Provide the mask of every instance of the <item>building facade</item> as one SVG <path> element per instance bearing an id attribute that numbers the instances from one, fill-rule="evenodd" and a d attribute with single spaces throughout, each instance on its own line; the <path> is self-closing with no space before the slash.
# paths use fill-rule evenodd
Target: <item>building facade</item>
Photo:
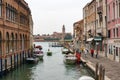
<path id="1" fill-rule="evenodd" d="M 76 45 L 75 48 L 77 48 L 77 49 L 83 46 L 82 42 L 83 44 L 83 29 L 84 31 L 83 19 L 79 21 L 74 23 L 73 26 L 74 34 L 73 32 L 74 38 L 74 44 Z"/>
<path id="2" fill-rule="evenodd" d="M 108 41 L 107 50 L 108 48 L 107 54 L 108 58 L 109 58 L 118 62 L 120 62 L 120 0 L 107 0 L 107 27 Z"/>
<path id="3" fill-rule="evenodd" d="M 107 23 L 106 8 L 106 0 L 96 0 L 96 10 L 97 8 L 96 13 L 96 37 L 95 35 L 94 39 L 96 42 L 96 49 L 97 49 L 100 54 L 101 52 L 101 55 L 106 56 L 107 56 L 107 47 L 106 49 L 107 45 Z"/>
<path id="4" fill-rule="evenodd" d="M 18 66 L 23 63 L 23 62 L 25 58 L 25 57 L 30 56 L 26 53 L 28 53 L 30 46 L 30 32 L 29 17 L 31 14 L 31 12 L 29 8 L 27 3 L 23 0 L 0 0 L 0 72 L 8 71 L 9 70 Z"/>
<path id="5" fill-rule="evenodd" d="M 84 29 L 85 41 L 85 45 L 88 49 L 93 48 L 95 48 L 95 44 L 93 40 L 95 35 L 96 35 L 96 0 L 92 0 L 91 2 L 86 5 L 83 9 L 83 12 L 84 16 L 83 14 L 84 25 Z"/>

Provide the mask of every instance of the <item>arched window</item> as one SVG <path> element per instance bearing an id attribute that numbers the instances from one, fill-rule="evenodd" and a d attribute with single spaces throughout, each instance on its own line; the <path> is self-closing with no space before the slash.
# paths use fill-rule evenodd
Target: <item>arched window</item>
<path id="1" fill-rule="evenodd" d="M 22 49 L 22 35 L 20 33 L 20 49 Z"/>
<path id="2" fill-rule="evenodd" d="M 25 35 L 25 47 L 27 50 L 27 35 Z"/>
<path id="3" fill-rule="evenodd" d="M 2 0 L 0 0 L 0 17 L 2 17 Z"/>
<path id="4" fill-rule="evenodd" d="M 25 43 L 24 39 L 24 35 L 23 33 L 22 40 L 22 49 L 23 51 L 25 46 L 24 41 Z"/>
<path id="5" fill-rule="evenodd" d="M 14 34 L 12 32 L 11 37 L 11 50 L 13 53 L 14 49 Z"/>
<path id="6" fill-rule="evenodd" d="M 2 54 L 2 35 L 0 31 L 0 57 Z"/>
<path id="7" fill-rule="evenodd" d="M 6 53 L 9 53 L 9 33 L 7 31 L 6 36 Z"/>
<path id="8" fill-rule="evenodd" d="M 15 34 L 15 45 L 14 43 L 16 52 L 18 48 L 16 47 L 18 47 L 17 44 L 18 43 L 17 34 Z"/>

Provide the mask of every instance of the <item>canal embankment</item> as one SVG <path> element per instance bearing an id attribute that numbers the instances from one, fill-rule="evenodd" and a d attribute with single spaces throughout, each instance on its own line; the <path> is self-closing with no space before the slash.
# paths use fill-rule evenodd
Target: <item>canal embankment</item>
<path id="1" fill-rule="evenodd" d="M 119 76 L 120 72 L 120 68 L 119 70 L 120 67 L 120 64 L 118 62 L 112 61 L 105 57 L 103 57 L 99 55 L 98 54 L 98 58 L 94 57 L 96 56 L 92 57 L 91 57 L 90 53 L 89 55 L 88 53 L 86 58 L 84 54 L 81 55 L 81 60 L 86 63 L 86 64 L 89 68 L 95 72 L 96 72 L 96 64 L 98 63 L 102 65 L 105 69 L 105 75 L 104 79 L 107 80 L 120 80 L 120 74 Z"/>

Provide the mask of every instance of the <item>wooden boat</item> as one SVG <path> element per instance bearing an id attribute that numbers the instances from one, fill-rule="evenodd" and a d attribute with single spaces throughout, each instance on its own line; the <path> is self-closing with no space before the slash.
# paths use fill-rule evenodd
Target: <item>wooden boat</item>
<path id="1" fill-rule="evenodd" d="M 74 54 L 70 53 L 68 55 L 67 53 L 64 57 L 64 62 L 67 64 L 75 64 L 77 60 L 76 56 Z"/>
<path id="2" fill-rule="evenodd" d="M 26 58 L 26 63 L 33 64 L 38 62 L 40 60 L 38 58 L 30 57 L 31 58 Z"/>

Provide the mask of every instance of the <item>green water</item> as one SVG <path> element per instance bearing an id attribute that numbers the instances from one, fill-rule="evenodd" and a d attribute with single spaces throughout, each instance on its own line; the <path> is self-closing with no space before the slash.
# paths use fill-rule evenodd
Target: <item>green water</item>
<path id="1" fill-rule="evenodd" d="M 37 42 L 34 44 L 39 45 L 39 44 L 42 45 L 44 54 L 43 61 L 39 61 L 39 63 L 37 64 L 32 65 L 28 64 L 25 64 L 21 66 L 17 69 L 9 73 L 5 76 L 4 75 L 1 79 L 0 77 L 0 80 L 78 80 L 79 77 L 83 75 L 90 75 L 90 74 L 87 70 L 86 68 L 81 65 L 68 65 L 64 64 L 63 60 L 64 56 L 61 52 L 61 48 L 60 47 L 58 48 L 49 47 L 49 43 L 47 42 Z M 51 56 L 47 56 L 46 53 L 49 48 L 53 53 L 53 55 Z"/>

